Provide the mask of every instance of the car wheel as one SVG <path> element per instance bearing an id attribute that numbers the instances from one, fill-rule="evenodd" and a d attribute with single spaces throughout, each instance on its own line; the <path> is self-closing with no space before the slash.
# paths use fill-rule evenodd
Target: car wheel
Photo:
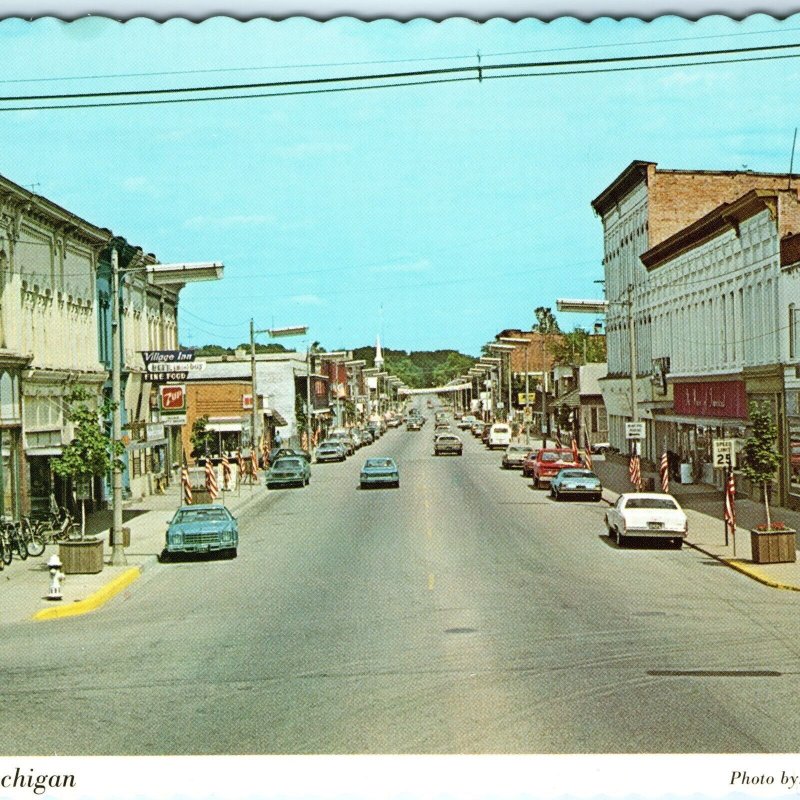
<path id="1" fill-rule="evenodd" d="M 615 531 L 615 536 L 618 547 L 624 547 L 627 537 L 622 534 L 618 528 Z"/>
<path id="2" fill-rule="evenodd" d="M 534 477 L 534 485 L 536 489 L 541 489 L 542 485 L 540 480 L 537 476 L 535 479 Z"/>
<path id="3" fill-rule="evenodd" d="M 602 495 L 601 493 L 597 493 L 593 498 L 595 502 L 598 502 L 602 500 Z"/>
<path id="4" fill-rule="evenodd" d="M 359 488 L 363 490 L 366 489 L 366 486 L 363 482 L 359 484 Z"/>

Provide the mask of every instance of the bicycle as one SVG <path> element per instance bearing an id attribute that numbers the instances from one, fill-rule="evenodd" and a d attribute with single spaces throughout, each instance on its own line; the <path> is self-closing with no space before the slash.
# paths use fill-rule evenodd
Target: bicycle
<path id="1" fill-rule="evenodd" d="M 53 544 L 61 541 L 72 540 L 80 538 L 80 529 L 71 514 L 67 509 L 62 507 L 55 513 L 51 513 L 44 519 L 39 521 L 37 527 L 37 531 L 39 535 L 43 540 L 45 544 Z"/>
<path id="2" fill-rule="evenodd" d="M 6 524 L 2 524 L 0 527 L 0 561 L 6 566 L 11 564 L 13 557 L 13 551 L 10 533 Z"/>
<path id="3" fill-rule="evenodd" d="M 46 546 L 45 538 L 42 534 L 42 530 L 40 525 L 33 522 L 30 517 L 22 516 L 20 520 L 22 532 L 26 543 L 26 547 L 28 554 L 34 557 L 40 556 L 44 553 Z"/>

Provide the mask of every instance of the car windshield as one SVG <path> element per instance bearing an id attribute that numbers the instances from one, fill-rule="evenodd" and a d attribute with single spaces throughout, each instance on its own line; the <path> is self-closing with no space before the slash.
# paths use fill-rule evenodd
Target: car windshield
<path id="1" fill-rule="evenodd" d="M 173 522 L 180 523 L 193 523 L 211 521 L 227 521 L 229 517 L 226 511 L 222 508 L 216 509 L 204 509 L 198 508 L 178 511 Z"/>
<path id="2" fill-rule="evenodd" d="M 598 477 L 590 471 L 586 470 L 562 470 L 559 474 L 560 477 L 567 478 L 590 478 L 595 479 Z"/>
<path id="3" fill-rule="evenodd" d="M 529 451 L 527 447 L 521 446 L 510 446 L 506 452 L 513 453 L 522 453 L 527 454 Z"/>
<path id="4" fill-rule="evenodd" d="M 663 509 L 674 510 L 678 508 L 677 504 L 670 497 L 658 498 L 633 497 L 628 499 L 625 505 L 625 509 Z"/>
<path id="5" fill-rule="evenodd" d="M 572 453 L 568 450 L 562 450 L 564 451 L 542 453 L 541 458 L 542 462 L 554 462 L 566 460 L 572 460 Z"/>
<path id="6" fill-rule="evenodd" d="M 302 466 L 300 458 L 281 458 L 275 462 L 274 466 L 278 468 L 297 468 Z"/>
<path id="7" fill-rule="evenodd" d="M 388 468 L 394 467 L 394 463 L 391 459 L 385 458 L 376 458 L 372 459 L 368 459 L 365 464 L 365 467 L 377 467 L 381 468 L 390 467 Z"/>

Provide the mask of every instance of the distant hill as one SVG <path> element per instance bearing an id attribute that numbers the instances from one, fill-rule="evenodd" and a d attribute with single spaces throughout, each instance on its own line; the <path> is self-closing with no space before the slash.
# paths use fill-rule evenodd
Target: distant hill
<path id="1" fill-rule="evenodd" d="M 476 358 L 461 353 L 455 350 L 415 351 L 394 350 L 389 348 L 382 348 L 385 370 L 401 379 L 411 388 L 424 388 L 441 385 L 462 374 L 476 363 Z M 353 349 L 353 359 L 363 359 L 369 367 L 374 365 L 375 346 L 367 346 Z"/>

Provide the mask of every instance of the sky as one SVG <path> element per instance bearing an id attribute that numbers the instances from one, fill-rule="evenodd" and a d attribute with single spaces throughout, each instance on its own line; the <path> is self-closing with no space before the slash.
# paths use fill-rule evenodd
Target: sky
<path id="1" fill-rule="evenodd" d="M 0 173 L 170 263 L 216 260 L 226 264 L 222 281 L 189 285 L 180 293 L 180 343 L 234 346 L 248 340 L 251 317 L 258 329 L 306 324 L 309 338 L 331 351 L 373 344 L 378 334 L 384 347 L 406 350 L 455 349 L 474 355 L 503 328 L 531 328 L 536 306 L 556 306 L 557 297 L 602 299 L 602 228 L 589 203 L 633 160 L 656 161 L 662 168 L 788 171 L 797 114 L 795 96 L 800 67 L 800 48 L 782 60 L 596 74 L 490 78 L 408 87 L 169 104 L 29 111 L 31 103 L 0 99 Z M 178 19 L 161 24 L 143 18 L 121 24 L 99 17 L 66 24 L 53 19 L 0 21 L 1 97 L 266 82 L 481 65 L 737 48 L 800 42 L 800 15 L 781 20 L 757 14 L 740 23 L 717 15 L 694 23 L 667 16 L 648 23 L 633 19 L 525 21 L 363 22 L 348 17 L 322 23 L 300 18 L 277 22 L 214 18 L 198 24 Z M 556 314 L 563 329 L 595 324 L 593 315 Z"/>

